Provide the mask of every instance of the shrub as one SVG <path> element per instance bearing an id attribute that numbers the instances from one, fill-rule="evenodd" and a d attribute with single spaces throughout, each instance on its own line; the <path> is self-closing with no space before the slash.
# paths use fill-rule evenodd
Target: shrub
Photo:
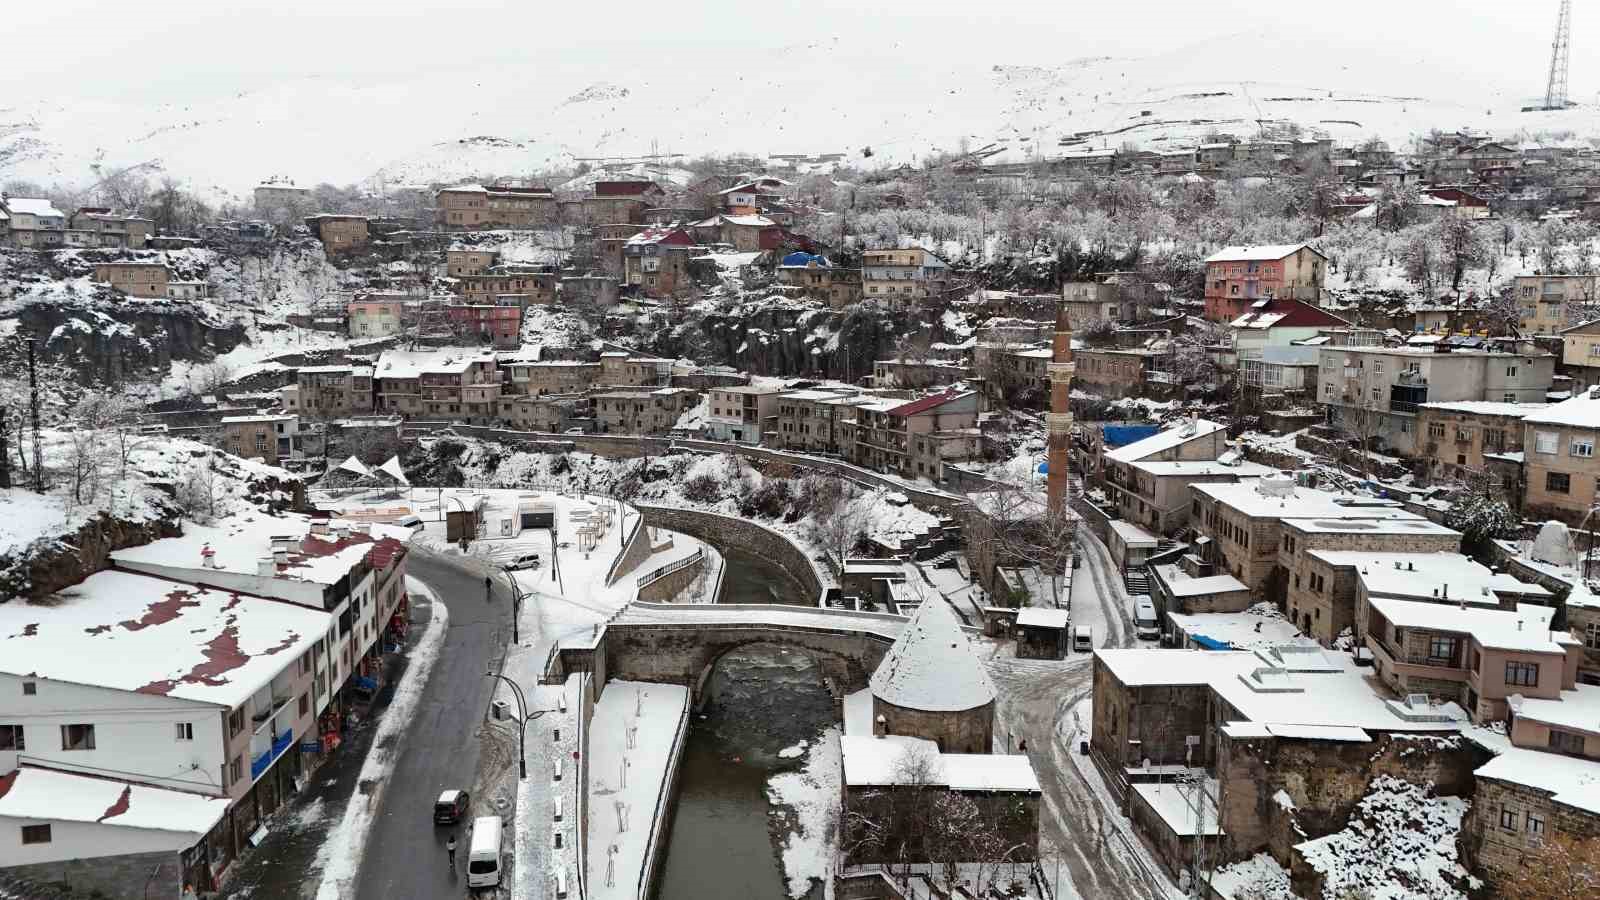
<path id="1" fill-rule="evenodd" d="M 686 500 L 697 503 L 712 504 L 719 502 L 722 498 L 720 486 L 715 479 L 707 475 L 699 475 L 689 479 L 683 484 L 682 494 Z"/>

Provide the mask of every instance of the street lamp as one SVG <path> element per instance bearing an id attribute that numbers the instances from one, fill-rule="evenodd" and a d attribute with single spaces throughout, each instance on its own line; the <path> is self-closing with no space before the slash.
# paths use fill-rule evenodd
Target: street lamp
<path id="1" fill-rule="evenodd" d="M 511 689 L 518 703 L 519 715 L 519 778 L 524 781 L 527 777 L 526 758 L 526 727 L 529 722 L 547 713 L 558 711 L 553 709 L 537 710 L 531 712 L 527 709 L 526 698 L 520 686 L 509 677 L 486 671 L 483 676 L 505 682 Z"/>
<path id="2" fill-rule="evenodd" d="M 523 598 L 523 594 L 512 572 L 502 565 L 501 571 L 511 586 L 514 604 L 513 619 L 513 645 L 520 643 L 518 621 L 520 617 L 520 608 Z"/>

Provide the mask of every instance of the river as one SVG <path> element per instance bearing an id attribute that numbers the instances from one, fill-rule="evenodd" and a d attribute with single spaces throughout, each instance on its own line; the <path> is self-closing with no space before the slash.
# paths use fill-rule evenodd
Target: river
<path id="1" fill-rule="evenodd" d="M 799 584 L 782 569 L 765 559 L 741 550 L 727 549 L 722 551 L 725 565 L 723 603 L 752 603 L 794 605 L 814 605 L 817 598 L 805 596 Z"/>
<path id="2" fill-rule="evenodd" d="M 821 669 L 803 653 L 777 645 L 758 644 L 733 650 L 720 660 L 707 682 L 703 704 L 693 722 L 682 760 L 680 788 L 664 866 L 656 894 L 657 900 L 704 900 L 723 897 L 744 900 L 788 900 L 778 848 L 785 834 L 772 826 L 772 811 L 765 792 L 769 776 L 796 768 L 796 762 L 779 758 L 779 750 L 813 739 L 837 720 L 836 705 L 823 685 Z M 820 897 L 820 885 L 812 893 Z"/>

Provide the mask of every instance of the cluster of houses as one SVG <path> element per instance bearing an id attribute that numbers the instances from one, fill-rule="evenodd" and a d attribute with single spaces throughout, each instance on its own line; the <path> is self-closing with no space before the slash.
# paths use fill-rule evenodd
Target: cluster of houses
<path id="1" fill-rule="evenodd" d="M 214 890 L 224 872 L 260 835 L 268 816 L 310 783 L 318 769 L 337 755 L 352 723 L 383 684 L 386 655 L 401 647 L 409 619 L 406 574 L 408 529 L 375 523 L 253 514 L 228 517 L 209 525 L 186 523 L 183 535 L 111 552 L 109 567 L 54 595 L 51 603 L 0 602 L 0 796 L 0 833 L 5 834 L 7 872 L 44 883 L 70 882 L 76 889 L 122 895 L 137 884 L 150 896 L 193 897 Z"/>
<path id="2" fill-rule="evenodd" d="M 143 249 L 154 233 L 154 223 L 151 219 L 117 214 L 107 207 L 81 207 L 70 216 L 57 209 L 49 199 L 10 197 L 0 194 L 0 246 L 11 246 L 24 249 L 107 248 Z"/>

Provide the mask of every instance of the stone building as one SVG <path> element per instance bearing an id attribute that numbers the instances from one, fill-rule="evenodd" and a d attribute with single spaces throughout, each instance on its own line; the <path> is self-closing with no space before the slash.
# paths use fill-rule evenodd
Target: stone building
<path id="1" fill-rule="evenodd" d="M 850 408 L 868 399 L 852 391 L 821 389 L 787 391 L 778 397 L 777 411 L 769 438 L 773 448 L 839 454 L 843 420 L 851 415 Z"/>
<path id="2" fill-rule="evenodd" d="M 69 222 L 69 230 L 90 235 L 89 246 L 135 249 L 145 249 L 154 231 L 154 221 L 145 217 L 116 215 L 108 207 L 83 207 L 73 214 Z"/>
<path id="3" fill-rule="evenodd" d="M 508 228 L 528 228 L 554 224 L 557 219 L 557 202 L 552 190 L 544 187 L 484 186 L 477 183 L 442 189 L 436 193 L 437 224 L 450 228 L 477 229 Z"/>
<path id="4" fill-rule="evenodd" d="M 676 426 L 682 415 L 699 403 L 700 393 L 684 388 L 661 387 L 652 389 L 612 390 L 594 393 L 590 397 L 596 430 L 601 433 L 648 434 L 666 434 Z"/>
<path id="5" fill-rule="evenodd" d="M 1523 514 L 1532 519 L 1555 518 L 1577 526 L 1600 497 L 1596 488 L 1600 481 L 1600 459 L 1595 456 L 1596 439 L 1600 437 L 1600 388 L 1591 388 L 1586 392 L 1541 411 L 1523 416 L 1524 477 Z"/>
<path id="6" fill-rule="evenodd" d="M 359 251 L 366 246 L 370 238 L 368 216 L 323 214 L 306 218 L 305 223 L 319 239 L 328 253 L 343 253 Z"/>
<path id="7" fill-rule="evenodd" d="M 482 275 L 498 263 L 499 253 L 495 250 L 468 248 L 451 248 L 446 251 L 446 271 L 449 276 L 458 277 Z"/>
<path id="8" fill-rule="evenodd" d="M 165 264 L 160 262 L 111 262 L 96 264 L 94 278 L 96 282 L 103 282 L 130 296 L 146 298 L 164 298 L 168 296 L 169 273 Z"/>
<path id="9" fill-rule="evenodd" d="M 370 366 L 328 365 L 300 367 L 296 372 L 297 402 L 299 413 L 314 417 L 341 417 L 372 412 L 374 402 L 373 377 L 374 369 Z"/>
<path id="10" fill-rule="evenodd" d="M 870 683 L 875 734 L 897 735 L 932 741 L 942 753 L 986 754 L 992 750 L 996 691 L 984 667 L 968 643 L 968 639 L 943 599 L 935 595 L 920 603 L 897 640 L 873 674 Z"/>
<path id="11" fill-rule="evenodd" d="M 305 453 L 298 415 L 247 415 L 224 417 L 221 421 L 220 446 L 228 452 L 243 458 L 260 458 L 271 466 L 292 458 L 303 457 Z"/>
<path id="12" fill-rule="evenodd" d="M 1417 456 L 1428 463 L 1430 478 L 1459 480 L 1482 487 L 1488 485 L 1491 470 L 1488 464 L 1492 457 L 1523 454 L 1523 422 L 1525 416 L 1548 408 L 1545 403 L 1506 403 L 1486 400 L 1428 403 L 1419 405 L 1416 424 L 1421 440 Z"/>
<path id="13" fill-rule="evenodd" d="M 1459 556 L 1461 534 L 1427 519 L 1282 518 L 1277 565 L 1284 574 L 1286 607 L 1290 619 L 1303 631 L 1328 646 L 1345 628 L 1353 628 L 1363 578 L 1359 566 L 1338 556 L 1316 556 L 1316 552 L 1380 554 L 1443 555 L 1453 561 L 1465 559 Z M 1467 587 L 1465 579 L 1458 587 Z"/>

